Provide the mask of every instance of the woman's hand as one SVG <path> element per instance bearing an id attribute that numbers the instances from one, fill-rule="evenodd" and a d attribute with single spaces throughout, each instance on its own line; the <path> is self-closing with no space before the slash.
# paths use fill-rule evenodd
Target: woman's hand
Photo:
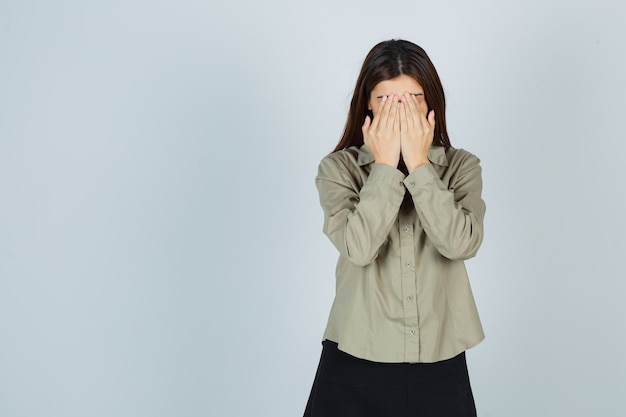
<path id="1" fill-rule="evenodd" d="M 394 94 L 382 97 L 380 106 L 377 111 L 377 114 L 372 121 L 368 115 L 362 127 L 364 142 L 367 147 L 373 155 L 376 163 L 385 164 L 397 168 L 399 163 L 401 148 L 399 106 L 399 97 Z"/>
<path id="2" fill-rule="evenodd" d="M 402 98 L 399 109 L 401 133 L 401 154 L 410 174 L 418 166 L 429 163 L 428 156 L 428 152 L 433 141 L 435 126 L 435 115 L 433 109 L 426 116 L 427 106 L 423 95 L 417 97 L 413 94 L 405 93 Z"/>

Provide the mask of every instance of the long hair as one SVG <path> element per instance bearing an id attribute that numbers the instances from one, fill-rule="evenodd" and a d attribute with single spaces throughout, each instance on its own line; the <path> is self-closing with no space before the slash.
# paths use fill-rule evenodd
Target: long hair
<path id="1" fill-rule="evenodd" d="M 364 142 L 361 128 L 367 115 L 373 116 L 368 109 L 368 103 L 372 91 L 379 82 L 392 79 L 402 75 L 407 75 L 415 79 L 423 87 L 425 100 L 428 106 L 428 111 L 434 110 L 436 119 L 433 144 L 443 146 L 447 149 L 451 147 L 446 127 L 445 106 L 445 98 L 443 88 L 439 77 L 433 64 L 424 50 L 417 45 L 405 40 L 388 40 L 375 45 L 365 58 L 356 84 L 343 134 L 333 152 L 352 146 L 361 146 Z"/>

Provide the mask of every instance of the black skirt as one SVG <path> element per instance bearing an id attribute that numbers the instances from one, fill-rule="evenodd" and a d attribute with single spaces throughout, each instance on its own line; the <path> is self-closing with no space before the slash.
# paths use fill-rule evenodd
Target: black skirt
<path id="1" fill-rule="evenodd" d="M 322 354 L 305 412 L 303 417 L 476 417 L 476 412 L 464 352 L 451 359 L 433 363 L 379 363 L 357 358 L 339 350 L 336 343 L 324 340 Z"/>

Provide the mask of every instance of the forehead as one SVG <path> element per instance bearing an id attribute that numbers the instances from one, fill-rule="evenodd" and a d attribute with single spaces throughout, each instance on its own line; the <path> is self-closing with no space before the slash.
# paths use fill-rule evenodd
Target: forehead
<path id="1" fill-rule="evenodd" d="M 404 74 L 389 80 L 385 80 L 378 83 L 373 89 L 372 94 L 376 93 L 385 94 L 391 93 L 400 94 L 404 93 L 406 91 L 413 93 L 418 92 L 423 92 L 422 86 L 413 78 Z"/>

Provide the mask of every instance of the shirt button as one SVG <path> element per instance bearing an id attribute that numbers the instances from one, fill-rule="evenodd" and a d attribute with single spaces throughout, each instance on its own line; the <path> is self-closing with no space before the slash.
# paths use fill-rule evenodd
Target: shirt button
<path id="1" fill-rule="evenodd" d="M 407 300 L 412 302 L 413 300 L 413 296 L 411 295 L 407 297 Z"/>
<path id="2" fill-rule="evenodd" d="M 408 260 L 405 264 L 405 265 L 407 268 L 411 267 L 412 263 L 409 261 Z"/>
<path id="3" fill-rule="evenodd" d="M 414 185 L 415 187 L 415 182 L 413 181 L 412 181 L 408 184 L 413 187 Z"/>
<path id="4" fill-rule="evenodd" d="M 408 233 L 410 232 L 410 228 L 409 226 L 405 226 L 404 229 L 405 232 Z"/>
<path id="5" fill-rule="evenodd" d="M 414 329 L 410 329 L 408 333 L 411 335 L 414 335 L 415 334 L 415 330 Z"/>

